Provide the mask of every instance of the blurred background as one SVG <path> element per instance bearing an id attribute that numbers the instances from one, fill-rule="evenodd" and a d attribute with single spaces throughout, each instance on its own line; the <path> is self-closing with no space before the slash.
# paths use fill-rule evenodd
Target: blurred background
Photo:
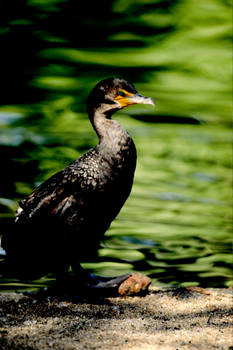
<path id="1" fill-rule="evenodd" d="M 7 230 L 7 225 L 14 215 L 18 201 L 27 195 L 39 184 L 97 143 L 97 138 L 89 122 L 86 112 L 86 102 L 89 92 L 98 81 L 111 76 L 122 77 L 133 83 L 141 94 L 153 97 L 157 105 L 156 109 L 145 106 L 133 106 L 119 113 L 115 116 L 133 137 L 138 151 L 138 162 L 132 194 L 107 233 L 98 253 L 98 260 L 83 262 L 83 266 L 98 274 L 107 275 L 116 275 L 133 271 L 140 271 L 152 277 L 154 283 L 159 286 L 178 285 L 199 285 L 205 287 L 221 287 L 230 285 L 231 275 L 231 207 L 231 54 L 231 1 L 224 0 L 108 0 L 85 2 L 70 0 L 7 0 L 0 3 L 0 71 L 1 83 L 0 106 L 0 144 L 1 160 L 0 221 L 1 231 Z M 26 284 L 1 279 L 1 289 L 33 289 L 52 283 L 51 275 L 39 280 Z"/>

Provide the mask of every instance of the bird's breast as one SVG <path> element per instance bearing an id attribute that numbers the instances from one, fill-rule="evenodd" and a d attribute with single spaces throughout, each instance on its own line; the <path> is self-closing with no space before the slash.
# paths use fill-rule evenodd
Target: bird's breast
<path id="1" fill-rule="evenodd" d="M 127 176 L 132 176 L 134 173 L 136 165 L 136 149 L 132 139 L 128 138 L 125 140 L 119 139 L 112 143 L 107 147 L 105 147 L 105 151 L 101 154 L 101 164 L 102 172 L 107 174 L 111 174 L 111 176 L 116 177 Z"/>

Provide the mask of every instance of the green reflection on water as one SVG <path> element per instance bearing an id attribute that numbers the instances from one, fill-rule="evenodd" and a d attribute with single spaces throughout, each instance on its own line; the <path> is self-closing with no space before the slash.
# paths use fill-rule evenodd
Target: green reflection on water
<path id="1" fill-rule="evenodd" d="M 231 23 L 229 2 L 218 0 L 195 1 L 185 0 L 175 1 L 172 5 L 165 1 L 138 1 L 133 5 L 128 1 L 109 1 L 105 9 L 111 20 L 102 21 L 101 5 L 92 12 L 83 12 L 83 17 L 69 25 L 66 31 L 62 31 L 57 27 L 63 10 L 64 19 L 76 5 L 69 1 L 41 1 L 31 0 L 28 4 L 28 19 L 15 19 L 2 32 L 6 39 L 13 38 L 17 39 L 16 32 L 30 26 L 32 34 L 23 32 L 23 37 L 30 41 L 36 40 L 36 48 L 27 44 L 13 69 L 15 85 L 7 90 L 9 77 L 3 72 L 3 82 L 6 75 L 3 103 L 0 107 L 0 119 L 1 125 L 0 140 L 3 168 L 1 197 L 0 206 L 2 227 L 13 214 L 17 201 L 31 192 L 36 185 L 58 171 L 95 144 L 97 140 L 85 113 L 85 101 L 90 90 L 97 81 L 108 76 L 120 75 L 134 82 L 139 92 L 156 99 L 157 110 L 135 106 L 115 116 L 133 136 L 138 152 L 138 162 L 132 194 L 116 220 L 112 224 L 100 249 L 98 262 L 85 262 L 84 267 L 103 275 L 115 275 L 135 270 L 150 274 L 155 283 L 163 285 L 172 284 L 214 286 L 228 285 L 231 278 L 231 218 L 231 134 L 230 117 L 232 108 L 230 75 L 231 59 L 230 28 Z M 190 120 L 200 121 L 199 125 L 171 124 L 178 121 L 177 117 L 185 117 L 188 124 Z M 50 283 L 49 277 L 23 287 L 36 288 Z M 22 288 L 22 284 L 12 285 L 3 279 L 2 288 Z M 28 53 L 37 58 L 33 68 L 25 58 Z M 76 24 L 81 31 L 87 28 L 85 39 L 77 33 Z M 133 116 L 146 116 L 147 123 L 136 120 Z M 170 124 L 162 124 L 163 117 L 169 116 Z M 21 71 L 26 73 L 26 82 L 18 75 Z M 34 96 L 27 99 L 28 90 Z M 13 70 L 9 64 L 8 75 Z M 34 15 L 43 13 L 36 20 Z M 52 26 L 45 19 L 50 18 Z M 92 35 L 96 28 L 96 36 Z M 20 106 L 17 99 L 19 93 Z"/>

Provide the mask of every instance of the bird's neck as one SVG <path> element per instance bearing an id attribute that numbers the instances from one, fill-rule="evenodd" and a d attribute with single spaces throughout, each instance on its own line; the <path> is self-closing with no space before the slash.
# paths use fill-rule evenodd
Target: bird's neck
<path id="1" fill-rule="evenodd" d="M 136 165 L 136 157 L 137 159 L 136 149 L 133 141 L 131 137 L 125 129 L 121 126 L 119 122 L 110 118 L 106 118 L 106 115 L 100 113 L 96 113 L 91 120 L 94 128 L 99 138 L 99 144 L 95 147 L 100 157 L 103 171 L 103 175 L 106 172 L 110 172 L 113 180 L 115 176 L 120 179 L 123 175 L 126 186 L 130 185 L 129 186 L 127 192 L 129 195 L 128 191 L 131 187 L 133 180 L 134 173 Z"/>
<path id="2" fill-rule="evenodd" d="M 96 110 L 96 111 L 92 119 L 90 117 L 93 127 L 98 135 L 99 141 L 99 147 L 100 151 L 102 150 L 107 151 L 111 153 L 116 153 L 120 152 L 124 148 L 125 150 L 126 145 L 133 143 L 131 138 L 127 131 L 122 127 L 118 121 L 111 119 L 111 116 L 106 117 L 106 114 Z"/>

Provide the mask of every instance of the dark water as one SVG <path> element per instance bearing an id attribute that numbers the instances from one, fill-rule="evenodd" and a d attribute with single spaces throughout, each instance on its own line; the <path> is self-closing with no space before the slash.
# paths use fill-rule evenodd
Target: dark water
<path id="1" fill-rule="evenodd" d="M 132 194 L 118 217 L 113 223 L 99 252 L 98 262 L 84 262 L 84 266 L 99 274 L 114 275 L 134 270 L 143 272 L 151 276 L 157 285 L 175 285 L 227 286 L 232 279 L 231 268 L 232 259 L 231 244 L 232 239 L 231 222 L 232 218 L 231 181 L 231 67 L 230 2 L 222 0 L 138 1 L 134 3 L 119 0 L 98 2 L 98 6 L 87 4 L 81 14 L 77 6 L 78 2 L 61 0 L 45 1 L 31 0 L 15 2 L 14 11 L 6 6 L 0 34 L 2 51 L 0 72 L 3 89 L 0 108 L 1 187 L 0 211 L 1 229 L 6 230 L 9 219 L 13 216 L 19 200 L 32 191 L 34 187 L 94 145 L 97 139 L 87 119 L 85 108 L 87 95 L 96 82 L 108 76 L 121 76 L 133 82 L 140 93 L 155 98 L 157 108 L 133 106 L 115 116 L 133 136 L 138 152 L 138 162 Z M 2 289 L 26 288 L 14 281 L 1 280 Z M 33 287 L 50 283 L 48 277 L 32 283 Z"/>

